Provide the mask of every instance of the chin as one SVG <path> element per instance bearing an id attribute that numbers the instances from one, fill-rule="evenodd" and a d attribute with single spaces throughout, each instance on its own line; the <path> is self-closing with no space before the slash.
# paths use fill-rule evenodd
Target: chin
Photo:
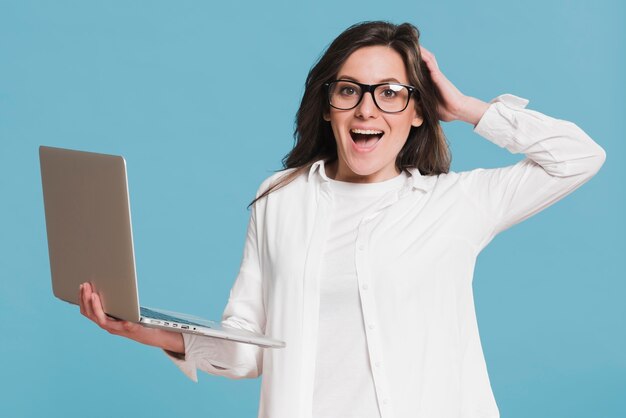
<path id="1" fill-rule="evenodd" d="M 349 167 L 351 172 L 356 175 L 361 176 L 371 176 L 377 174 L 380 170 L 380 168 L 376 168 L 368 166 L 357 166 L 355 167 Z"/>
<path id="2" fill-rule="evenodd" d="M 373 164 L 369 164 L 364 162 L 364 163 L 351 164 L 347 167 L 349 171 L 348 171 L 350 175 L 356 176 L 364 178 L 373 177 L 380 175 L 384 168 L 380 166 Z"/>

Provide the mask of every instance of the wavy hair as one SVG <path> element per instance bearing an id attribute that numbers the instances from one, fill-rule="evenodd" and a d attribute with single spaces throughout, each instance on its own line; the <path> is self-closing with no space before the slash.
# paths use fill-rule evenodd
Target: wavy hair
<path id="1" fill-rule="evenodd" d="M 419 43 L 420 32 L 414 25 L 407 23 L 397 25 L 383 21 L 360 22 L 345 30 L 333 41 L 311 69 L 306 80 L 304 93 L 296 116 L 294 136 L 295 143 L 293 148 L 282 160 L 284 169 L 292 169 L 259 195 L 251 204 L 280 188 L 288 184 L 301 174 L 308 171 L 317 160 L 331 162 L 337 160 L 337 147 L 330 123 L 322 117 L 330 111 L 324 84 L 336 78 L 339 70 L 350 55 L 360 48 L 371 46 L 387 46 L 399 53 L 405 65 L 409 83 L 416 88 L 418 93 L 414 101 L 416 111 L 423 119 L 423 123 L 418 127 L 411 127 L 406 143 L 396 158 L 396 166 L 400 171 L 416 167 L 423 175 L 435 175 L 449 172 L 451 157 L 445 135 L 440 125 L 437 106 L 441 99 L 440 95 L 433 82 L 426 64 L 421 58 Z"/>

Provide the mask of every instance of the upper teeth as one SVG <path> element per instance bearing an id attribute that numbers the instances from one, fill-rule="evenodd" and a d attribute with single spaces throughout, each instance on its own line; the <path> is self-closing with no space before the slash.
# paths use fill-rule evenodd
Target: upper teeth
<path id="1" fill-rule="evenodd" d="M 351 132 L 358 134 L 364 134 L 371 135 L 382 134 L 383 132 L 379 130 L 373 130 L 355 129 L 351 129 Z"/>

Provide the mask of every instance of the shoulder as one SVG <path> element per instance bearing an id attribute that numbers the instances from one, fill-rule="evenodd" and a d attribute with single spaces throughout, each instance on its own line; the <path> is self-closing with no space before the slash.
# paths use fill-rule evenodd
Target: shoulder
<path id="1" fill-rule="evenodd" d="M 456 194 L 462 191 L 465 191 L 471 187 L 466 185 L 476 181 L 476 179 L 481 178 L 486 169 L 477 168 L 466 171 L 451 171 L 444 173 L 429 175 L 421 175 L 417 171 L 412 177 L 412 189 L 424 192 L 430 192 L 436 199 L 443 196 L 450 197 L 450 194 Z M 421 196 L 418 192 L 417 196 Z"/>
<path id="2" fill-rule="evenodd" d="M 262 208 L 267 209 L 268 205 L 273 207 L 282 206 L 286 206 L 290 207 L 299 205 L 310 197 L 315 196 L 319 179 L 310 175 L 310 167 L 302 168 L 291 168 L 279 171 L 267 177 L 258 188 L 253 206 L 257 208 Z"/>
<path id="3" fill-rule="evenodd" d="M 258 197 L 273 187 L 278 186 L 283 181 L 287 181 L 289 176 L 294 173 L 298 169 L 294 168 L 289 168 L 276 172 L 264 179 L 258 188 L 257 191 L 256 197 Z"/>

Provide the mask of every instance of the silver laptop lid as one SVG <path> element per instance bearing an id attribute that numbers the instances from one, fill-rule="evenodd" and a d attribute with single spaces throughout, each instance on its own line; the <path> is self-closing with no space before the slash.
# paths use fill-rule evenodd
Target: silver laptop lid
<path id="1" fill-rule="evenodd" d="M 48 242 L 53 290 L 55 297 L 78 305 L 79 284 L 88 281 L 101 296 L 105 313 L 117 318 L 137 322 L 140 318 L 126 170 L 124 157 L 41 146 L 39 150 Z M 116 295 L 108 301 L 103 295 Z"/>

